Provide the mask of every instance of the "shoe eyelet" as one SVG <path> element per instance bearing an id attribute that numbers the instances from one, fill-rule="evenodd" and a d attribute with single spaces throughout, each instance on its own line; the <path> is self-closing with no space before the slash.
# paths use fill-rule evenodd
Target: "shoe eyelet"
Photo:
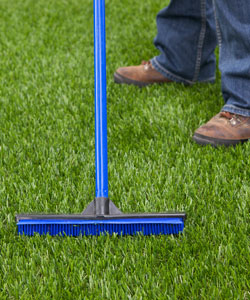
<path id="1" fill-rule="evenodd" d="M 233 118 L 229 120 L 231 125 L 234 126 L 237 124 L 237 121 Z"/>

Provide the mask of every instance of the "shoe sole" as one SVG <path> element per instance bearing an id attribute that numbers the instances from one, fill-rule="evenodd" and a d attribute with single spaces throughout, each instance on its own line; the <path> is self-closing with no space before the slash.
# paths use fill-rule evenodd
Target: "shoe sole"
<path id="1" fill-rule="evenodd" d="M 139 87 L 143 87 L 151 84 L 149 83 L 141 82 L 130 79 L 125 77 L 121 75 L 116 72 L 115 74 L 114 72 L 114 82 L 118 84 L 123 84 L 134 85 Z"/>
<path id="2" fill-rule="evenodd" d="M 248 139 L 236 140 L 218 139 L 210 137 L 205 136 L 195 133 L 193 137 L 193 139 L 197 144 L 205 146 L 208 145 L 210 145 L 214 147 L 223 146 L 227 147 L 232 146 L 236 146 L 237 144 L 241 144 L 248 141 Z"/>

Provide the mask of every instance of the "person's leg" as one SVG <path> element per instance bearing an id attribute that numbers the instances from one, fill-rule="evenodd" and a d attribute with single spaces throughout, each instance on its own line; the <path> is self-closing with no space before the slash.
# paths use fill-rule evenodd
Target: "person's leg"
<path id="1" fill-rule="evenodd" d="M 200 144 L 225 145 L 231 145 L 243 142 L 250 139 L 250 21 L 249 17 L 250 5 L 250 1 L 240 0 L 215 0 L 216 14 L 218 19 L 217 23 L 220 51 L 220 60 L 219 65 L 221 73 L 222 88 L 222 92 L 225 103 L 220 114 L 211 119 L 208 123 L 199 128 L 194 135 L 194 140 Z"/>
<path id="2" fill-rule="evenodd" d="M 155 39 L 155 45 L 160 51 L 160 55 L 145 64 L 138 66 L 124 67 L 117 70 L 114 75 L 115 82 L 120 83 L 135 84 L 140 86 L 155 83 L 159 83 L 173 81 L 191 84 L 197 81 L 212 82 L 215 78 L 215 67 L 216 63 L 215 59 L 214 50 L 216 46 L 216 34 L 212 0 L 172 0 L 169 6 L 160 11 L 157 17 L 157 25 L 158 33 Z"/>
<path id="3" fill-rule="evenodd" d="M 243 116 L 250 117 L 250 1 L 240 0 L 216 0 L 216 6 L 219 23 L 219 34 L 221 39 L 220 48 L 220 60 L 219 65 L 221 73 L 222 91 L 225 102 L 225 104 L 221 111 L 225 111 L 238 114 Z"/>
<path id="4" fill-rule="evenodd" d="M 160 50 L 160 55 L 153 58 L 151 61 L 154 68 L 168 78 L 174 81 L 191 84 L 197 81 L 205 81 L 210 82 L 215 80 L 215 72 L 216 62 L 214 52 L 217 43 L 215 21 L 212 0 L 172 0 L 169 6 L 160 11 L 157 17 L 157 23 L 158 33 L 153 44 Z"/>

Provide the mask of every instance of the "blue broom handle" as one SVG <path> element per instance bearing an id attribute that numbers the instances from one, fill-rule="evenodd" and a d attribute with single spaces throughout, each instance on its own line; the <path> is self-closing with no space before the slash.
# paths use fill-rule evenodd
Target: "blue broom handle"
<path id="1" fill-rule="evenodd" d="M 105 33 L 105 0 L 94 0 L 94 54 L 95 76 L 95 152 L 96 174 L 96 198 L 101 197 L 108 197 L 108 164 L 107 141 L 107 119 L 106 96 L 106 56 Z"/>

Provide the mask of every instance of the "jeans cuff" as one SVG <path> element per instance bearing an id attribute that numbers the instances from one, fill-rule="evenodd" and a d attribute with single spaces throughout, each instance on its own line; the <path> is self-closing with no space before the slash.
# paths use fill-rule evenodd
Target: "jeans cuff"
<path id="1" fill-rule="evenodd" d="M 223 111 L 228 112 L 235 114 L 241 115 L 246 117 L 250 117 L 250 109 L 245 109 L 239 108 L 233 105 L 227 104 L 225 104 L 221 110 L 223 113 Z"/>
<path id="2" fill-rule="evenodd" d="M 150 60 L 150 61 L 155 70 L 156 70 L 164 76 L 170 80 L 171 80 L 175 82 L 182 83 L 186 85 L 192 85 L 196 83 L 197 81 L 188 80 L 169 71 L 158 62 L 157 57 L 155 57 Z M 213 83 L 215 82 L 215 78 L 214 76 L 210 78 L 209 78 L 206 80 L 202 81 L 198 81 L 198 82 L 203 83 Z"/>
<path id="3" fill-rule="evenodd" d="M 157 61 L 157 57 L 155 57 L 150 60 L 150 61 L 155 70 L 156 70 L 164 76 L 170 80 L 174 81 L 175 82 L 183 83 L 187 85 L 190 85 L 194 83 L 194 82 L 185 79 L 181 77 L 176 75 L 169 71 L 164 67 Z"/>

